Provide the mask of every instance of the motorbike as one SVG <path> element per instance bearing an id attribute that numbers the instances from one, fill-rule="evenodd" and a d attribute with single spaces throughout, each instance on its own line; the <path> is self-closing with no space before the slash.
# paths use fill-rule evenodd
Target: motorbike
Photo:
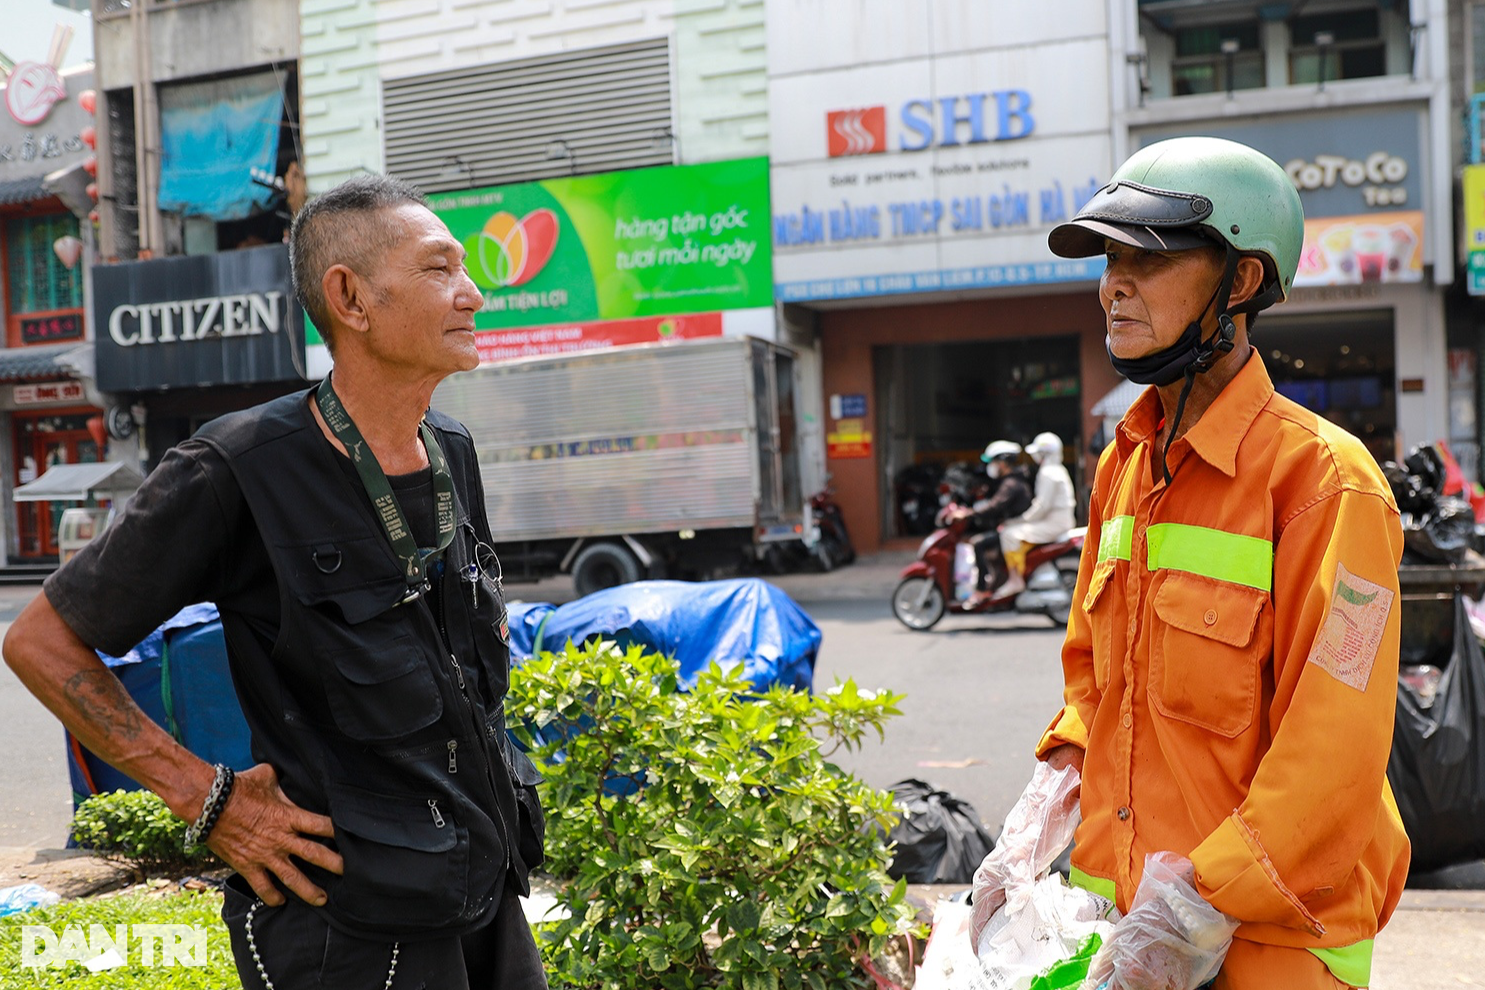
<path id="1" fill-rule="evenodd" d="M 1017 592 L 974 599 L 978 570 L 973 547 L 965 540 L 969 524 L 967 518 L 951 518 L 953 505 L 938 515 L 939 528 L 925 538 L 918 551 L 918 559 L 904 569 L 892 597 L 892 611 L 901 623 L 917 632 L 932 629 L 949 611 L 958 614 L 981 614 L 1012 611 L 1047 615 L 1056 625 L 1065 626 L 1070 614 L 1086 527 L 1073 528 L 1058 541 L 1033 547 L 1026 555 L 1024 588 Z"/>
<path id="2" fill-rule="evenodd" d="M 827 572 L 854 561 L 857 556 L 848 533 L 843 513 L 839 505 L 835 500 L 833 487 L 827 487 L 812 496 L 809 502 L 811 519 L 816 530 L 816 540 L 811 552 L 821 570 Z"/>

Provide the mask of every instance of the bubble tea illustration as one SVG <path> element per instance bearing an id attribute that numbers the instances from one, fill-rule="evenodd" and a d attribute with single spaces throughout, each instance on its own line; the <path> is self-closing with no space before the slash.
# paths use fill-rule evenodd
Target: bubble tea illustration
<path id="1" fill-rule="evenodd" d="M 1387 268 L 1385 281 L 1399 281 L 1408 280 L 1414 276 L 1411 263 L 1418 241 L 1417 235 L 1407 224 L 1395 223 L 1388 228 L 1388 236 L 1389 246 Z"/>
<path id="2" fill-rule="evenodd" d="M 1357 266 L 1353 242 L 1353 238 L 1356 228 L 1349 223 L 1326 230 L 1320 239 L 1320 245 L 1329 269 L 1332 273 L 1330 280 L 1335 283 L 1352 283 L 1358 281 Z"/>
<path id="3" fill-rule="evenodd" d="M 1388 266 L 1389 250 L 1389 242 L 1386 229 L 1375 225 L 1365 225 L 1356 227 L 1352 244 L 1355 255 L 1355 261 L 1362 282 L 1381 282 Z"/>

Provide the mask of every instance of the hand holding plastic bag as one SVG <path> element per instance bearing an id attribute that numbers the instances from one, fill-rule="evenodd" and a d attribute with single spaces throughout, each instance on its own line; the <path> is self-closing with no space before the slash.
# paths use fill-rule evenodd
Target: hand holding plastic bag
<path id="1" fill-rule="evenodd" d="M 972 946 L 980 946 L 982 933 L 992 916 L 1010 901 L 1014 910 L 1031 896 L 1032 888 L 1071 841 L 1080 820 L 1079 798 L 1081 781 L 1079 772 L 1071 764 L 1057 771 L 1045 762 L 1038 762 L 1030 782 L 1008 815 L 995 849 L 984 859 L 974 875 L 970 929 Z"/>
<path id="2" fill-rule="evenodd" d="M 1190 861 L 1173 853 L 1163 852 L 1146 856 L 1144 874 L 1129 913 L 1120 920 L 1093 961 L 1083 990 L 1193 990 L 1217 975 L 1239 923 L 1206 902 L 1194 888 L 1194 869 Z"/>

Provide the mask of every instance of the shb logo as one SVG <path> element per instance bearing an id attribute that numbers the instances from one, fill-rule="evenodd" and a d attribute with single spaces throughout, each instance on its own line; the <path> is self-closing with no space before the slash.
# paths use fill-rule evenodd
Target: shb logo
<path id="1" fill-rule="evenodd" d="M 464 243 L 471 258 L 470 272 L 473 279 L 481 288 L 498 289 L 524 285 L 539 274 L 551 257 L 558 241 L 559 225 L 556 214 L 551 209 L 539 208 L 519 218 L 503 210 L 487 219 L 483 229 Z"/>
<path id="2" fill-rule="evenodd" d="M 866 108 L 827 112 L 828 157 L 835 157 L 886 152 L 886 114 L 884 105 Z"/>

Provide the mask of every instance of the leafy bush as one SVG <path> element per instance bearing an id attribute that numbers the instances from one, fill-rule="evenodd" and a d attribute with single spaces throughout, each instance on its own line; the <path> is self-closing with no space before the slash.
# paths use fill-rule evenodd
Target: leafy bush
<path id="1" fill-rule="evenodd" d="M 174 815 L 158 795 L 142 790 L 105 793 L 89 797 L 75 812 L 71 828 L 73 838 L 79 846 L 129 863 L 142 873 L 171 872 L 220 864 L 203 845 L 190 854 L 184 852 L 183 843 L 188 824 Z"/>
<path id="2" fill-rule="evenodd" d="M 133 894 L 69 901 L 0 918 L 0 985 L 9 990 L 176 990 L 241 990 L 230 948 L 230 937 L 220 918 L 222 898 L 218 893 L 206 891 L 165 895 Z M 92 975 L 78 962 L 41 967 L 23 967 L 20 962 L 24 943 L 22 927 L 36 925 L 48 926 L 61 939 L 69 926 L 76 926 L 85 940 L 92 925 L 100 925 L 112 936 L 117 925 L 130 926 L 125 966 Z M 132 925 L 163 924 L 199 926 L 207 930 L 206 966 L 161 966 L 162 956 L 156 953 L 154 967 L 144 967 L 140 942 L 132 933 Z"/>
<path id="3" fill-rule="evenodd" d="M 878 733 L 902 696 L 858 690 L 850 681 L 820 696 L 778 688 L 757 694 L 737 667 L 725 673 L 714 666 L 687 691 L 678 691 L 677 665 L 667 657 L 597 644 L 535 658 L 513 672 L 508 707 L 515 733 L 531 748 L 547 779 L 541 790 L 547 817 L 547 868 L 570 881 L 560 898 L 572 917 L 542 926 L 541 937 L 553 987 L 687 990 L 712 987 L 822 990 L 870 985 L 858 961 L 912 926 L 903 883 L 893 884 L 883 870 L 890 855 L 883 836 L 896 819 L 889 795 L 871 788 L 827 761 L 821 745 L 855 747 L 869 729 Z"/>

